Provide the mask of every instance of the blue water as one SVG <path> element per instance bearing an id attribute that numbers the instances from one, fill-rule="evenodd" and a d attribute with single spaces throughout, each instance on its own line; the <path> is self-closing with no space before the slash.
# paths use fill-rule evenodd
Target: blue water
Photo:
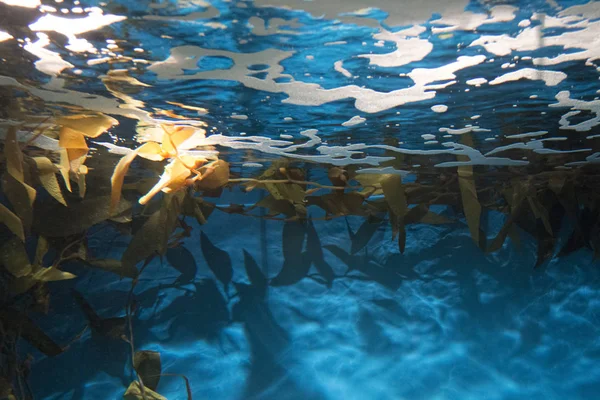
<path id="1" fill-rule="evenodd" d="M 600 273 L 589 252 L 581 251 L 535 270 L 535 242 L 524 234 L 518 250 L 509 240 L 499 252 L 486 256 L 475 247 L 464 224 L 448 227 L 410 226 L 405 255 L 399 254 L 388 227 L 380 229 L 362 252 L 350 256 L 349 236 L 343 218 L 334 221 L 315 223 L 325 261 L 338 276 L 353 268 L 348 277 L 335 279 L 330 288 L 307 277 L 295 285 L 269 288 L 266 294 L 247 286 L 236 299 L 226 300 L 223 286 L 214 278 L 201 251 L 198 231 L 184 243 L 198 267 L 194 281 L 179 287 L 172 287 L 180 275 L 166 260 L 152 262 L 135 291 L 140 311 L 134 327 L 137 348 L 161 351 L 163 372 L 185 374 L 191 382 L 195 398 L 244 399 L 366 399 L 594 399 L 600 384 L 598 329 L 600 325 Z M 129 380 L 125 366 L 129 357 L 127 344 L 86 335 L 65 354 L 36 362 L 31 386 L 45 399 L 119 398 Z M 231 258 L 234 282 L 247 283 L 243 250 L 270 276 L 277 275 L 282 265 L 282 224 L 220 214 L 202 227 L 202 232 Z M 75 284 L 103 317 L 121 315 L 130 282 L 118 281 L 100 272 L 85 272 Z M 56 338 L 75 335 L 86 322 L 76 304 L 68 298 L 68 286 L 56 287 L 55 312 L 45 325 Z M 183 380 L 163 376 L 158 391 L 170 399 L 186 399 Z M 105 233 L 90 243 L 93 252 L 105 252 Z M 349 218 L 351 229 L 355 231 L 361 221 Z M 119 256 L 118 244 L 107 256 Z"/>
<path id="2" fill-rule="evenodd" d="M 106 164 L 89 162 L 98 169 L 115 165 L 117 158 L 103 150 L 100 141 L 133 149 L 139 125 L 171 121 L 204 121 L 209 141 L 212 135 L 221 158 L 230 162 L 234 176 L 254 176 L 279 157 L 302 161 L 311 180 L 327 183 L 323 166 L 356 164 L 358 168 L 377 168 L 406 154 L 407 183 L 424 171 L 436 177 L 445 170 L 434 166 L 468 154 L 471 165 L 522 163 L 510 172 L 521 175 L 575 168 L 585 161 L 591 175 L 599 158 L 600 1 L 391 1 L 209 0 L 40 2 L 56 9 L 25 8 L 0 0 L 0 88 L 21 86 L 11 94 L 23 100 L 22 114 L 83 109 L 114 115 L 120 125 L 90 143 L 92 159 L 106 157 Z M 322 210 L 309 206 L 314 228 L 290 259 L 285 253 L 298 241 L 295 224 L 215 211 L 202 227 L 187 217 L 192 234 L 164 257 L 153 259 L 141 276 L 133 294 L 137 308 L 132 324 L 136 350 L 155 350 L 161 353 L 163 374 L 184 374 L 190 381 L 194 399 L 534 400 L 595 399 L 600 391 L 600 271 L 590 249 L 554 257 L 536 268 L 538 241 L 522 231 L 518 243 L 508 238 L 499 252 L 485 253 L 475 246 L 463 215 L 441 206 L 437 210 L 455 221 L 449 225 L 407 225 L 406 251 L 401 255 L 388 223 L 382 223 L 365 246 L 351 255 L 352 243 L 361 240 L 364 218 L 346 217 L 323 220 Z M 132 380 L 130 344 L 87 331 L 60 356 L 46 357 L 22 340 L 21 352 L 34 354 L 29 384 L 37 400 L 120 399 Z M 71 290 L 80 291 L 102 318 L 123 316 L 131 281 L 72 262 L 65 265 L 78 279 L 51 283 L 50 313 L 33 317 L 49 336 L 62 345 L 77 335 L 88 323 Z M 106 26 L 73 33 L 98 51 L 85 53 L 69 50 L 65 21 L 45 31 L 26 27 L 46 14 L 78 19 L 93 11 L 74 12 L 75 7 L 98 7 L 103 14 L 124 17 Z M 91 257 L 120 259 L 131 238 L 110 224 L 91 227 L 86 239 Z M 42 57 L 22 47 L 37 40 L 40 33 L 48 34 L 50 43 L 42 47 L 70 65 L 54 74 L 34 63 Z M 156 391 L 171 400 L 188 399 L 184 382 L 179 376 L 163 376 Z M 259 190 L 243 195 L 236 190 L 208 200 L 220 204 L 252 204 L 262 196 Z M 492 239 L 504 224 L 504 214 L 486 210 L 483 229 Z M 249 280 L 247 269 L 288 281 L 263 287 Z M 525 68 L 537 70 L 528 77 L 492 85 L 493 80 Z M 106 75 L 122 68 L 140 84 L 109 80 Z M 473 143 L 469 154 L 455 147 L 466 135 L 448 130 L 467 129 Z M 233 269 L 231 282 L 224 285 L 208 266 Z M 521 149 L 494 154 L 492 162 L 485 154 L 504 145 Z M 387 54 L 388 66 L 370 63 L 369 56 Z M 466 56 L 471 64 L 443 72 Z M 398 50 L 411 60 L 404 63 L 389 55 Z M 571 233 L 565 227 L 555 253 Z M 155 174 L 142 163 L 135 173 Z M 16 118 L 0 109 L 2 121 Z M 308 274 L 294 275 L 294 269 L 309 268 Z M 355 125 L 346 123 L 354 117 L 365 119 Z M 110 55 L 111 39 L 120 48 Z M 448 106 L 444 113 L 431 110 L 440 105 Z M 408 28 L 407 36 L 390 38 Z M 541 78 L 547 71 L 555 81 Z M 547 133 L 519 137 L 539 130 Z M 417 56 L 431 44 L 431 52 Z M 485 78 L 479 86 L 470 80 Z"/>

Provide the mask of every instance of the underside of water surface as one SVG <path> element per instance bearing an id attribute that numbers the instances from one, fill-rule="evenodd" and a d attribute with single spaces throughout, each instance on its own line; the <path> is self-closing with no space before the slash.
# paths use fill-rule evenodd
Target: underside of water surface
<path id="1" fill-rule="evenodd" d="M 600 98 L 600 1 L 570 0 L 326 0 L 0 0 L 0 400 L 67 399 L 187 400 L 192 399 L 367 399 L 414 400 L 595 399 L 600 391 Z"/>

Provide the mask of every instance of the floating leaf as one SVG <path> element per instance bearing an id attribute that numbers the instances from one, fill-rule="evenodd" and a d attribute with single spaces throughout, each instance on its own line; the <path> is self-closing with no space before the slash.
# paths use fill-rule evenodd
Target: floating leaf
<path id="1" fill-rule="evenodd" d="M 42 185 L 50 195 L 60 203 L 65 206 L 67 205 L 55 174 L 60 170 L 46 157 L 33 157 L 33 161 L 35 162 L 37 168 L 38 176 Z"/>
<path id="2" fill-rule="evenodd" d="M 19 217 L 2 204 L 0 202 L 0 223 L 8 227 L 9 230 L 18 237 L 21 241 L 25 241 L 25 235 L 23 226 L 22 222 Z"/>
<path id="3" fill-rule="evenodd" d="M 226 287 L 229 285 L 233 276 L 233 271 L 231 259 L 228 253 L 215 246 L 209 239 L 204 232 L 201 232 L 200 243 L 201 241 L 201 247 L 203 254 L 208 266 L 219 281 Z"/>
<path id="4" fill-rule="evenodd" d="M 142 392 L 138 382 L 135 381 L 130 384 L 123 397 L 124 400 L 167 400 L 167 398 L 163 396 L 148 388 L 144 388 L 144 395 L 142 395 Z"/>
<path id="5" fill-rule="evenodd" d="M 55 122 L 65 128 L 77 131 L 91 138 L 95 138 L 99 136 L 114 125 L 118 124 L 117 120 L 102 114 L 95 115 L 82 115 L 64 116 L 57 119 Z"/>
<path id="6" fill-rule="evenodd" d="M 160 375 L 162 371 L 160 352 L 145 350 L 141 350 L 134 353 L 133 363 L 135 371 L 138 373 L 145 387 L 153 391 L 157 389 L 160 379 Z"/>

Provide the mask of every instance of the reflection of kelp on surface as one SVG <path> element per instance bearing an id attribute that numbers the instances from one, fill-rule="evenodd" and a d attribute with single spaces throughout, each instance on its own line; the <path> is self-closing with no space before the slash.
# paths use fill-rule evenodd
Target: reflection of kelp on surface
<path id="1" fill-rule="evenodd" d="M 327 167 L 328 182 L 309 180 L 305 164 L 277 161 L 255 178 L 231 178 L 229 166 L 224 160 L 201 158 L 188 159 L 180 155 L 177 147 L 194 133 L 192 127 L 164 125 L 162 142 L 148 142 L 117 161 L 106 152 L 88 158 L 88 138 L 98 137 L 116 122 L 101 114 L 79 114 L 48 121 L 56 126 L 47 131 L 38 128 L 28 140 L 20 143 L 16 128 L 9 128 L 3 145 L 2 182 L 4 197 L 0 204 L 3 244 L 0 250 L 2 295 L 0 308 L 2 373 L 0 385 L 1 395 L 30 398 L 26 381 L 31 360 L 22 360 L 16 348 L 20 337 L 49 357 L 65 352 L 69 345 L 60 345 L 35 323 L 35 313 L 48 312 L 49 282 L 76 279 L 82 266 L 99 269 L 133 280 L 123 316 L 100 318 L 79 292 L 73 295 L 82 308 L 94 333 L 131 345 L 131 362 L 138 375 L 127 391 L 126 398 L 162 398 L 155 392 L 161 372 L 160 355 L 135 350 L 131 322 L 137 316 L 133 292 L 142 272 L 155 256 L 164 257 L 181 274 L 169 287 L 177 287 L 196 282 L 197 266 L 192 254 L 182 245 L 184 238 L 197 237 L 208 266 L 222 287 L 212 283 L 214 295 L 207 295 L 206 284 L 198 287 L 222 317 L 210 322 L 204 335 L 209 336 L 231 320 L 243 322 L 255 358 L 266 360 L 278 370 L 278 375 L 264 381 L 250 377 L 248 396 L 259 395 L 265 386 L 287 375 L 279 357 L 286 352 L 288 339 L 263 301 L 268 286 L 287 286 L 308 277 L 329 287 L 337 279 L 373 280 L 393 290 L 407 277 L 391 267 L 353 261 L 365 249 L 381 225 L 390 223 L 400 253 L 404 253 L 409 224 L 457 224 L 457 213 L 464 214 L 473 242 L 485 252 L 500 250 L 508 236 L 518 244 L 521 229 L 538 239 L 537 267 L 554 255 L 558 237 L 563 233 L 562 221 L 570 221 L 569 239 L 560 247 L 559 256 L 587 246 L 597 255 L 600 250 L 599 197 L 592 189 L 599 180 L 593 169 L 549 170 L 534 165 L 526 171 L 508 167 L 486 168 L 463 164 L 454 169 L 414 171 L 410 175 L 362 173 L 355 168 Z M 283 266 L 275 276 L 266 276 L 251 256 L 245 253 L 245 268 L 250 285 L 235 279 L 231 258 L 203 232 L 194 234 L 195 224 L 203 225 L 216 211 L 282 221 Z M 356 216 L 365 220 L 355 232 L 349 225 L 350 251 L 332 245 L 322 246 L 312 220 Z M 87 243 L 93 236 L 110 227 L 133 236 L 120 259 L 96 258 Z M 265 195 L 253 205 L 235 204 L 225 205 L 210 201 L 227 187 L 261 191 Z M 504 226 L 490 239 L 481 220 L 490 210 L 506 214 Z M 164 170 L 161 177 L 140 178 L 143 171 L 136 167 L 136 155 L 160 163 Z M 56 151 L 41 151 L 32 146 L 41 136 L 58 136 Z M 324 248 L 349 266 L 345 273 L 340 273 L 325 262 Z M 401 159 L 393 166 L 406 169 Z M 62 338 L 64 344 L 79 338 Z M 230 319 L 228 305 L 234 304 Z"/>

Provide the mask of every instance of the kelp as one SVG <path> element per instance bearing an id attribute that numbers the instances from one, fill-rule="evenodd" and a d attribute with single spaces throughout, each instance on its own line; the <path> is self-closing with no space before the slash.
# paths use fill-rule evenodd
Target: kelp
<path id="1" fill-rule="evenodd" d="M 36 134 L 58 137 L 58 150 L 40 152 L 31 141 L 19 143 L 19 127 L 8 127 L 0 161 L 4 198 L 0 200 L 0 233 L 4 239 L 0 248 L 0 280 L 8 290 L 0 304 L 0 323 L 5 332 L 0 348 L 3 355 L 14 356 L 18 340 L 25 340 L 42 353 L 52 357 L 68 350 L 69 344 L 81 335 L 61 341 L 50 337 L 36 323 L 33 312 L 49 312 L 49 283 L 76 279 L 88 268 L 132 281 L 125 315 L 100 316 L 80 291 L 71 292 L 93 334 L 129 342 L 135 379 L 123 392 L 126 399 L 161 399 L 159 383 L 161 376 L 182 376 L 163 372 L 159 352 L 135 349 L 132 319 L 136 317 L 132 292 L 150 261 L 165 258 L 178 275 L 172 286 L 195 284 L 198 267 L 187 243 L 198 243 L 205 262 L 231 302 L 250 293 L 261 302 L 270 286 L 288 286 L 309 278 L 330 288 L 337 279 L 368 279 L 394 290 L 403 282 L 401 275 L 373 263 L 362 265 L 363 255 L 375 240 L 394 240 L 400 254 L 408 251 L 411 224 L 465 225 L 474 244 L 488 254 L 503 249 L 507 238 L 517 245 L 523 231 L 536 238 L 538 245 L 535 267 L 540 267 L 556 254 L 560 257 L 588 247 L 597 258 L 600 253 L 600 195 L 590 189 L 600 183 L 600 176 L 593 167 L 559 170 L 472 166 L 464 155 L 457 158 L 458 166 L 444 169 L 412 168 L 404 157 L 395 157 L 391 163 L 398 173 L 361 173 L 357 167 L 316 166 L 284 159 L 277 160 L 253 177 L 235 177 L 236 166 L 216 157 L 199 157 L 181 150 L 182 144 L 196 134 L 204 138 L 204 129 L 169 122 L 156 125 L 161 140 L 149 140 L 119 158 L 102 152 L 103 166 L 89 155 L 90 139 L 96 139 L 119 122 L 102 114 L 84 112 L 52 118 L 53 128 L 38 130 Z M 231 256 L 200 227 L 220 212 L 281 222 L 283 263 L 277 272 L 267 276 L 247 249 L 243 249 L 246 282 L 234 274 Z M 132 237 L 120 258 L 96 258 L 87 246 L 87 239 L 107 228 Z M 322 244 L 313 221 L 346 218 L 348 248 Z M 0 395 L 25 396 L 14 383 L 23 377 L 21 364 L 14 362 L 0 374 Z M 256 201 L 231 205 L 215 199 L 228 188 L 253 197 Z M 492 236 L 486 230 L 484 214 L 494 211 L 505 215 L 503 226 Z M 338 274 L 325 260 L 331 254 L 349 266 L 345 274 Z M 572 227 L 562 248 L 556 248 L 566 218 Z M 312 170 L 322 167 L 329 182 L 309 179 Z M 184 375 L 187 395 L 191 399 L 191 384 Z M 381 236 L 389 222 L 391 237 Z M 141 163 L 154 163 L 156 167 L 141 169 Z M 161 171 L 150 177 L 148 171 Z"/>

